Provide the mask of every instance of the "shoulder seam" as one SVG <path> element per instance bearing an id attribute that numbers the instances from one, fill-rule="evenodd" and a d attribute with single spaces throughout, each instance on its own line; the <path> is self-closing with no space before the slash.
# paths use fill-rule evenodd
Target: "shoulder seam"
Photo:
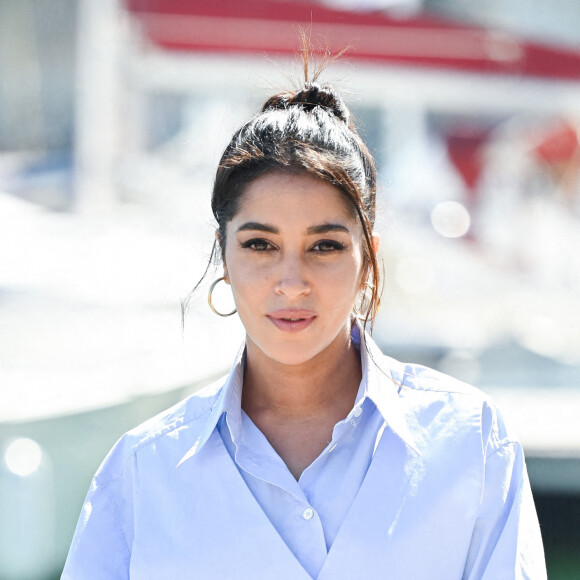
<path id="1" fill-rule="evenodd" d="M 516 446 L 520 445 L 519 441 L 511 439 L 506 439 L 502 441 L 501 441 L 497 448 L 496 448 L 490 453 L 486 455 L 486 459 L 488 459 L 498 452 L 506 447 L 513 445 L 517 445 Z"/>
<path id="2" fill-rule="evenodd" d="M 454 389 L 450 388 L 422 388 L 417 384 L 405 382 L 406 377 L 421 379 L 417 375 L 410 373 L 404 368 L 407 363 L 401 363 L 395 360 L 400 366 L 399 370 L 403 380 L 397 380 L 392 374 L 393 369 L 388 366 L 385 370 L 382 366 L 375 363 L 378 369 L 386 376 L 397 386 L 399 391 L 404 388 L 419 392 L 433 392 L 466 395 L 470 396 L 475 393 L 467 392 L 459 388 Z M 463 382 L 451 376 L 442 374 L 434 369 L 428 369 L 442 376 L 448 376 L 448 377 L 452 383 L 458 383 L 470 389 L 476 389 L 473 386 Z M 482 398 L 486 398 L 485 394 L 478 390 L 474 391 L 481 394 Z"/>
<path id="3" fill-rule="evenodd" d="M 112 480 L 108 483 L 104 485 L 97 475 L 95 475 L 95 480 L 98 482 L 107 501 L 113 511 L 115 517 L 115 521 L 119 528 L 123 537 L 127 551 L 130 556 L 131 550 L 128 543 L 126 536 L 125 531 L 121 523 L 118 511 L 115 504 L 111 499 L 107 491 L 107 487 L 117 479 Z"/>
<path id="4" fill-rule="evenodd" d="M 143 442 L 139 444 L 136 448 L 132 450 L 132 454 L 134 454 L 148 446 L 154 442 L 158 439 L 172 432 L 177 429 L 186 425 L 200 418 L 206 414 L 211 413 L 212 408 L 210 407 L 197 415 L 184 422 L 177 425 L 174 424 L 172 427 L 156 435 L 151 439 Z"/>
<path id="5" fill-rule="evenodd" d="M 442 388 L 422 388 L 418 385 L 412 384 L 408 384 L 404 382 L 400 383 L 392 379 L 400 388 L 404 388 L 419 392 L 426 392 L 444 393 L 470 396 L 474 393 L 466 392 L 460 389 Z M 417 375 L 412 375 L 404 371 L 404 376 L 415 377 Z M 458 380 L 450 377 L 454 382 Z M 468 387 L 472 387 L 466 383 L 464 384 Z"/>
<path id="6" fill-rule="evenodd" d="M 102 480 L 99 480 L 103 486 L 107 486 L 113 483 L 122 477 L 128 462 L 142 450 L 159 439 L 179 428 L 184 426 L 198 419 L 206 414 L 211 413 L 211 408 L 205 410 L 201 413 L 178 425 L 174 425 L 166 430 L 156 435 L 152 438 L 139 444 L 135 447 L 131 449 L 128 455 L 123 462 L 118 474 L 114 477 L 110 479 L 107 483 L 103 483 Z M 125 433 L 120 440 L 127 434 Z"/>

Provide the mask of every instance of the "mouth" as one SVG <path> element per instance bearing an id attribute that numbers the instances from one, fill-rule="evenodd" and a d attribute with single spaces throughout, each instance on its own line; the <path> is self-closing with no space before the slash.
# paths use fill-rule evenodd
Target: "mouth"
<path id="1" fill-rule="evenodd" d="M 280 330 L 287 332 L 298 332 L 306 328 L 315 320 L 316 316 L 315 312 L 304 310 L 279 310 L 267 314 L 267 318 Z"/>

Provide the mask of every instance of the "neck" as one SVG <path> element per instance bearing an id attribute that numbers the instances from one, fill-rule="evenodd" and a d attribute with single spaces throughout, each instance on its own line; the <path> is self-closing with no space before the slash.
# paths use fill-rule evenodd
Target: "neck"
<path id="1" fill-rule="evenodd" d="M 340 334 L 326 349 L 309 361 L 296 365 L 285 365 L 266 356 L 251 340 L 247 340 L 247 357 L 242 400 L 242 406 L 250 417 L 266 413 L 288 421 L 304 421 L 334 412 L 346 415 L 354 403 L 362 375 L 358 349 L 352 343 L 349 332 Z"/>

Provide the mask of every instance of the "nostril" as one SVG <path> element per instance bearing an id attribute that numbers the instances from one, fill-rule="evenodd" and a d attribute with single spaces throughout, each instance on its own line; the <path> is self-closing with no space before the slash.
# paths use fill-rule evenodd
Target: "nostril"
<path id="1" fill-rule="evenodd" d="M 307 294 L 310 292 L 310 286 L 303 281 L 298 281 L 284 280 L 277 285 L 275 290 L 277 294 L 282 294 L 290 297 L 295 296 Z"/>

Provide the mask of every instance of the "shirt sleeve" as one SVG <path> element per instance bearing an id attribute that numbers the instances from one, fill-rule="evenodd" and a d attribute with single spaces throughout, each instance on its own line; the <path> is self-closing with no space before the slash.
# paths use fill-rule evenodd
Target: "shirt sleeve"
<path id="1" fill-rule="evenodd" d="M 543 580 L 547 578 L 541 534 L 533 500 L 521 445 L 517 442 L 510 441 L 503 444 L 487 456 L 485 467 L 485 483 L 477 521 L 474 530 L 464 573 L 463 580 Z"/>
<path id="2" fill-rule="evenodd" d="M 120 580 L 129 579 L 130 550 L 115 507 L 111 501 L 106 487 L 95 477 L 91 485 L 82 509 L 64 569 L 61 580 Z"/>

